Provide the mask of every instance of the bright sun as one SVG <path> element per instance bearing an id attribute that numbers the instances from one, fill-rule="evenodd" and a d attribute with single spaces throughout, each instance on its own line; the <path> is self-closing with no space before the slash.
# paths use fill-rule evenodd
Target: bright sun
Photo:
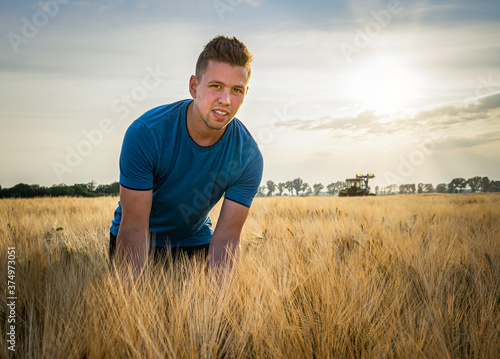
<path id="1" fill-rule="evenodd" d="M 407 66 L 402 62 L 394 59 L 380 58 L 359 69 L 355 74 L 351 88 L 351 95 L 363 105 L 370 107 L 381 113 L 387 113 L 402 110 L 411 105 L 419 95 L 419 90 L 421 79 L 418 75 L 418 73 Z"/>

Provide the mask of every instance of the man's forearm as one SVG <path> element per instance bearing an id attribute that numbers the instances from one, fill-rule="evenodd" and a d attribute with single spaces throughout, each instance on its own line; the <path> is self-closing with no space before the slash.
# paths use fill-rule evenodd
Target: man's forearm
<path id="1" fill-rule="evenodd" d="M 127 271 L 130 266 L 134 277 L 136 280 L 140 275 L 144 267 L 147 260 L 149 249 L 149 231 L 141 228 L 130 227 L 125 225 L 121 225 L 117 237 L 117 249 L 116 262 L 118 267 L 122 270 Z"/>
<path id="2" fill-rule="evenodd" d="M 235 259 L 236 261 L 239 256 L 240 248 L 240 242 L 239 238 L 215 238 L 213 237 L 210 244 L 209 253 L 209 265 L 211 269 L 223 267 L 231 268 Z"/>

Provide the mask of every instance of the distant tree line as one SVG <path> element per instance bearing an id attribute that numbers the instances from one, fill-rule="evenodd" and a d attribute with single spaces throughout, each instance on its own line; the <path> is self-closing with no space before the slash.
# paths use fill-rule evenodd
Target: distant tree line
<path id="1" fill-rule="evenodd" d="M 37 184 L 30 184 L 21 183 L 9 188 L 2 188 L 0 185 L 0 198 L 25 198 L 44 197 L 48 196 L 53 197 L 69 196 L 88 197 L 111 196 L 118 195 L 120 187 L 119 182 L 114 182 L 110 184 L 100 185 L 96 185 L 96 181 L 90 181 L 92 182 L 72 185 L 60 184 L 54 185 L 49 187 L 41 186 Z"/>
<path id="2" fill-rule="evenodd" d="M 319 183 L 313 184 L 312 187 L 299 177 L 293 180 L 284 182 L 279 182 L 277 185 L 273 180 L 268 180 L 265 185 L 260 186 L 258 190 L 257 196 L 268 196 L 279 195 L 277 196 L 290 195 L 301 196 L 318 195 L 325 187 L 323 184 Z M 344 186 L 344 181 L 338 181 L 329 184 L 326 186 L 326 192 L 330 195 L 336 195 Z"/>
<path id="3" fill-rule="evenodd" d="M 30 184 L 20 183 L 10 188 L 2 188 L 0 185 L 0 198 L 20 198 L 74 196 L 83 197 L 115 196 L 119 195 L 120 186 L 119 182 L 114 182 L 110 184 L 96 185 L 95 180 L 91 182 L 71 185 L 61 184 L 53 185 L 49 187 L 41 186 L 37 184 Z M 397 185 L 393 184 L 383 187 L 375 186 L 375 193 L 384 195 L 401 194 L 428 193 L 462 193 L 467 187 L 472 192 L 500 192 L 500 181 L 491 180 L 487 177 L 476 176 L 466 180 L 463 178 L 455 178 L 449 183 L 440 183 L 435 187 L 430 183 L 406 184 Z M 332 196 L 338 194 L 340 190 L 344 188 L 344 181 L 340 181 L 329 183 L 326 187 L 320 183 L 316 183 L 311 186 L 299 177 L 289 181 L 276 183 L 269 179 L 264 186 L 259 186 L 257 196 L 281 196 L 285 195 L 300 196 L 319 195 L 322 190 L 326 188 L 326 194 Z"/>
<path id="4" fill-rule="evenodd" d="M 431 183 L 405 184 L 398 185 L 392 184 L 385 187 L 375 186 L 375 193 L 387 195 L 395 194 L 430 193 L 462 193 L 467 187 L 470 188 L 470 192 L 500 192 L 500 181 L 491 180 L 487 177 L 476 176 L 466 180 L 463 178 L 455 178 L 449 183 L 441 183 L 434 187 Z M 286 195 L 299 196 L 318 195 L 325 187 L 322 183 L 317 183 L 311 186 L 299 177 L 291 181 L 281 182 L 277 184 L 273 180 L 268 180 L 265 185 L 259 187 L 257 196 L 279 196 Z M 326 187 L 326 193 L 329 195 L 337 195 L 340 190 L 344 188 L 344 181 L 331 182 Z"/>
<path id="5" fill-rule="evenodd" d="M 388 191 L 388 194 L 394 194 L 395 189 L 399 189 L 399 194 L 418 193 L 461 193 L 468 187 L 472 193 L 481 192 L 500 192 L 500 181 L 491 180 L 487 177 L 476 176 L 466 180 L 463 178 L 455 178 L 449 183 L 440 183 L 435 187 L 430 183 L 420 183 L 416 186 L 413 184 L 403 184 L 398 186 L 396 185 L 391 185 L 384 188 L 382 192 Z"/>

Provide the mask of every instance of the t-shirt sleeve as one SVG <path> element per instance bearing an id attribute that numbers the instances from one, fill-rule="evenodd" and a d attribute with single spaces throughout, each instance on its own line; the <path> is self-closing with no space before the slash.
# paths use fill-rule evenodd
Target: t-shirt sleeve
<path id="1" fill-rule="evenodd" d="M 255 196 L 258 190 L 258 188 L 261 182 L 263 170 L 263 158 L 259 150 L 257 150 L 253 158 L 245 168 L 242 174 L 234 184 L 226 190 L 225 198 L 226 198 L 246 206 L 250 207 Z"/>
<path id="2" fill-rule="evenodd" d="M 119 163 L 120 169 L 120 184 L 127 188 L 137 190 L 149 190 L 153 188 L 153 183 L 157 153 L 154 139 L 149 129 L 141 123 L 136 121 L 130 125 L 126 132 L 123 142 Z"/>

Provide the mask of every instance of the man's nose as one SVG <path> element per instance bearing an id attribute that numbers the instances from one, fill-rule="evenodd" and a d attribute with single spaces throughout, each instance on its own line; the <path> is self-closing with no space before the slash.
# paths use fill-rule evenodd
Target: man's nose
<path id="1" fill-rule="evenodd" d="M 219 98 L 219 102 L 222 104 L 229 105 L 231 101 L 230 100 L 230 90 L 228 89 L 223 89 L 225 90 L 221 91 Z"/>

